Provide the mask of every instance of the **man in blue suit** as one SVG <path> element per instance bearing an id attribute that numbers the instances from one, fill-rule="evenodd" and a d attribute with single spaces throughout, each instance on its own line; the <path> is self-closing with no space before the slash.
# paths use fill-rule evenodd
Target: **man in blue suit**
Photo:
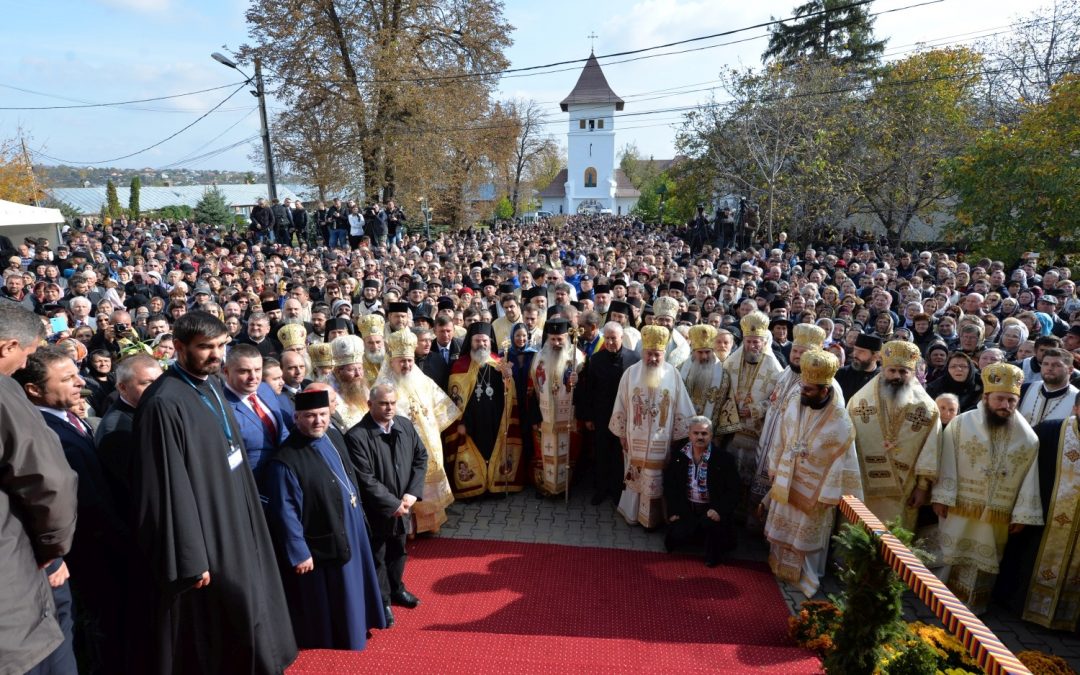
<path id="1" fill-rule="evenodd" d="M 52 346 L 39 349 L 27 359 L 26 366 L 12 375 L 21 386 L 29 401 L 40 410 L 46 424 L 57 436 L 69 465 L 78 475 L 77 498 L 77 525 L 71 549 L 64 560 L 70 571 L 70 582 L 81 606 L 78 632 L 86 643 L 91 670 L 103 672 L 121 672 L 125 666 L 123 613 L 128 560 L 130 555 L 130 535 L 117 509 L 116 503 L 97 455 L 92 429 L 71 411 L 80 401 L 84 381 L 79 375 L 78 368 L 64 349 Z M 61 625 L 66 620 L 61 606 Z"/>
<path id="2" fill-rule="evenodd" d="M 237 344 L 230 349 L 224 365 L 225 394 L 239 427 L 250 465 L 257 478 L 261 475 L 260 468 L 276 451 L 290 432 L 278 398 L 270 386 L 262 381 L 263 356 L 253 345 Z"/>

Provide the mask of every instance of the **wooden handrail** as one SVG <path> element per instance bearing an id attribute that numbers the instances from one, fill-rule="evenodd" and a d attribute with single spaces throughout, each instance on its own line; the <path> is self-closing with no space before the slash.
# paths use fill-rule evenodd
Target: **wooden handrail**
<path id="1" fill-rule="evenodd" d="M 1004 645 L 990 629 L 967 608 L 918 558 L 913 552 L 888 531 L 884 524 L 855 496 L 843 496 L 839 509 L 848 520 L 861 526 L 879 538 L 884 559 L 921 600 L 927 604 L 949 631 L 959 639 L 981 668 L 991 675 L 1031 675 L 1031 671 Z"/>

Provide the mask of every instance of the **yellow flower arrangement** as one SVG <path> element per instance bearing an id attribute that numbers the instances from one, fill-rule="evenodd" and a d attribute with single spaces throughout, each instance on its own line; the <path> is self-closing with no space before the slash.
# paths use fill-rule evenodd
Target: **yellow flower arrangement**
<path id="1" fill-rule="evenodd" d="M 1066 661 L 1059 656 L 1046 654 L 1035 650 L 1030 650 L 1017 653 L 1017 658 L 1035 675 L 1076 675 L 1076 671 L 1070 667 Z"/>

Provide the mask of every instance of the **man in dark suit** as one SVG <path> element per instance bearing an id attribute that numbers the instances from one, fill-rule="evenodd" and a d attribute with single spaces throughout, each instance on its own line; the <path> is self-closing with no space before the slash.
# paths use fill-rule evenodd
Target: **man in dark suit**
<path id="1" fill-rule="evenodd" d="M 39 409 L 47 425 L 58 437 L 68 463 L 78 475 L 77 498 L 77 524 L 73 545 L 65 560 L 70 569 L 72 589 L 86 611 L 89 623 L 79 623 L 85 632 L 90 658 L 102 672 L 115 672 L 123 670 L 125 663 L 123 640 L 124 632 L 122 611 L 126 574 L 126 557 L 130 548 L 129 536 L 115 508 L 115 502 L 97 455 L 91 428 L 70 410 L 80 402 L 83 383 L 75 364 L 64 349 L 51 346 L 40 349 L 28 358 L 26 366 L 14 374 L 14 378 L 22 387 L 29 401 Z"/>
<path id="2" fill-rule="evenodd" d="M 450 370 L 450 366 L 442 356 L 434 351 L 435 336 L 431 329 L 424 327 L 414 327 L 413 330 L 417 337 L 417 344 L 415 352 L 415 364 L 421 371 L 435 382 L 443 391 L 447 392 Z"/>
<path id="3" fill-rule="evenodd" d="M 592 356 L 586 364 L 581 374 L 581 383 L 575 393 L 575 403 L 578 418 L 585 422 L 586 428 L 595 434 L 596 469 L 594 473 L 594 493 L 591 503 L 598 505 L 608 498 L 618 501 L 623 488 L 623 461 L 621 443 L 608 429 L 621 378 L 626 369 L 640 361 L 641 355 L 623 346 L 623 327 L 616 322 L 610 322 L 603 328 L 603 348 Z"/>
<path id="4" fill-rule="evenodd" d="M 362 502 L 372 530 L 372 546 L 388 627 L 394 624 L 390 604 L 414 608 L 420 603 L 419 599 L 405 588 L 403 578 L 406 555 L 406 524 L 411 516 L 411 508 L 422 495 L 427 463 L 427 452 L 415 428 L 408 418 L 396 415 L 397 393 L 393 385 L 381 383 L 372 387 L 369 398 L 369 412 L 346 435 L 346 445 L 357 472 Z"/>
<path id="5" fill-rule="evenodd" d="M 440 357 L 447 363 L 448 367 L 453 365 L 460 355 L 462 348 L 462 340 L 454 337 L 454 322 L 449 316 L 441 315 L 435 319 L 435 335 L 436 339 L 432 347 L 432 352 Z"/>
<path id="6" fill-rule="evenodd" d="M 281 396 L 286 397 L 291 405 L 294 401 L 296 394 L 304 390 L 313 381 L 308 377 L 306 355 L 296 351 L 285 351 L 281 356 L 280 360 L 282 371 L 282 375 L 284 383 Z"/>
<path id="7" fill-rule="evenodd" d="M 734 511 L 740 490 L 739 476 L 734 457 L 723 449 L 712 443 L 712 425 L 708 417 L 696 416 L 689 421 L 689 443 L 672 450 L 671 459 L 664 473 L 664 491 L 668 515 L 668 528 L 664 543 L 669 552 L 699 538 L 704 538 L 706 566 L 713 567 L 719 564 L 723 554 L 735 547 Z"/>
<path id="8" fill-rule="evenodd" d="M 276 394 L 270 386 L 262 381 L 263 357 L 253 345 L 240 344 L 231 349 L 226 359 L 224 368 L 225 392 L 226 401 L 231 407 L 238 424 L 251 467 L 257 478 L 261 466 L 275 451 L 287 436 L 289 431 Z"/>

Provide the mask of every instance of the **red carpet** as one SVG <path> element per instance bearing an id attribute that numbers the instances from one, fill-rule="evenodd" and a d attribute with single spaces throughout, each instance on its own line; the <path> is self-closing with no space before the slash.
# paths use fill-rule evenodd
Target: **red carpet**
<path id="1" fill-rule="evenodd" d="M 707 570 L 700 558 L 621 550 L 474 540 L 424 539 L 411 542 L 405 582 L 423 601 L 416 610 L 395 608 L 396 628 L 375 633 L 364 652 L 308 651 L 288 670 L 289 675 L 324 673 L 551 673 L 704 672 L 819 673 L 821 665 L 811 653 L 795 647 L 787 637 L 788 610 L 765 564 L 741 561 Z"/>

